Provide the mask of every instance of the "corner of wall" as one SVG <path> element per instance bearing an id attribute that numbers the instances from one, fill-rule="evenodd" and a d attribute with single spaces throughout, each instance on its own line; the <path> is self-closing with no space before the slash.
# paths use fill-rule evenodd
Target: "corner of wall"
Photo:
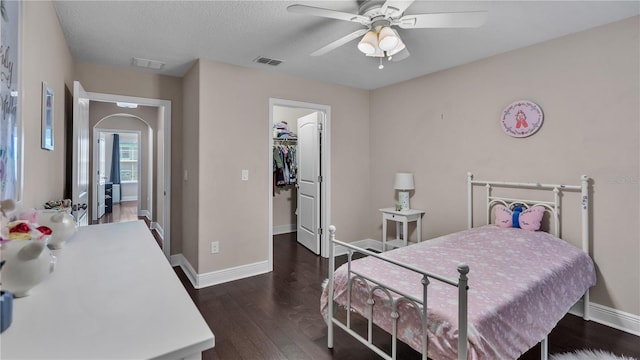
<path id="1" fill-rule="evenodd" d="M 179 180 L 182 184 L 182 201 L 181 205 L 182 223 L 182 254 L 194 268 L 196 274 L 199 269 L 199 247 L 198 243 L 199 235 L 198 230 L 199 218 L 199 183 L 198 179 L 199 165 L 199 148 L 198 133 L 200 117 L 200 96 L 199 61 L 195 62 L 182 79 L 182 93 L 183 99 L 182 124 L 183 128 L 182 139 L 182 160 Z"/>

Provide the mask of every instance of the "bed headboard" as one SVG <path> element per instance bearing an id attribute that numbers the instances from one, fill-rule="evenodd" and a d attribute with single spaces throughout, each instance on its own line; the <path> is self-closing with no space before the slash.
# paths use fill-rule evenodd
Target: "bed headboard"
<path id="1" fill-rule="evenodd" d="M 585 175 L 581 175 L 581 185 L 544 184 L 536 183 L 525 183 L 494 181 L 489 181 L 473 180 L 473 173 L 468 173 L 468 228 L 473 227 L 473 187 L 483 185 L 486 189 L 486 223 L 489 224 L 491 220 L 491 211 L 494 205 L 501 204 L 511 209 L 516 205 L 521 205 L 526 208 L 537 205 L 544 207 L 546 212 L 550 214 L 553 225 L 553 232 L 556 237 L 561 238 L 560 205 L 560 193 L 566 191 L 581 192 L 582 234 L 582 250 L 588 254 L 589 252 L 589 228 L 588 224 L 589 218 L 589 211 L 588 190 L 589 178 Z M 492 188 L 509 188 L 524 189 L 547 190 L 553 193 L 553 201 L 545 200 L 521 199 L 496 196 L 492 195 Z"/>

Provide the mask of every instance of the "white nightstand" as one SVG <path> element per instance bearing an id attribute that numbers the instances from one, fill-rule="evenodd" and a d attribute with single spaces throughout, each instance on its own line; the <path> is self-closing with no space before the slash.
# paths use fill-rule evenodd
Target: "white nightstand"
<path id="1" fill-rule="evenodd" d="M 393 208 L 384 208 L 378 210 L 382 212 L 382 227 L 383 251 L 387 251 L 387 245 L 395 247 L 407 246 L 408 242 L 408 222 L 417 221 L 417 240 L 419 243 L 422 239 L 422 216 L 425 212 L 424 210 L 412 209 L 401 211 L 397 211 Z M 394 240 L 387 241 L 387 221 L 392 221 L 396 222 L 396 239 Z M 402 239 L 400 236 L 400 227 L 398 223 L 402 223 Z"/>

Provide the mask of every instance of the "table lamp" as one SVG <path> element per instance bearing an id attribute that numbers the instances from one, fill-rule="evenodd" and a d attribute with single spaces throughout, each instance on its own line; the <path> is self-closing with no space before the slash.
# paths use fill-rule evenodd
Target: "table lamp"
<path id="1" fill-rule="evenodd" d="M 414 190 L 414 181 L 412 173 L 396 173 L 395 180 L 394 189 L 399 190 L 398 194 L 398 198 L 401 206 L 401 211 L 405 211 L 410 209 L 409 202 L 409 190 Z"/>

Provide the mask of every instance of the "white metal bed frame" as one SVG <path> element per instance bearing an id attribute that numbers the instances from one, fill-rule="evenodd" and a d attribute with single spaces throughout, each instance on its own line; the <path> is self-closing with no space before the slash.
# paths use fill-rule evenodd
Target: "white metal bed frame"
<path id="1" fill-rule="evenodd" d="M 427 334 L 427 304 L 428 285 L 432 279 L 458 288 L 458 360 L 466 360 L 468 352 L 467 323 L 468 279 L 469 265 L 459 264 L 457 268 L 459 274 L 458 279 L 449 279 L 388 258 L 382 254 L 378 254 L 335 239 L 336 229 L 333 225 L 329 227 L 331 246 L 329 246 L 328 319 L 328 348 L 333 348 L 334 334 L 334 325 L 338 326 L 384 359 L 395 360 L 397 355 L 397 324 L 399 316 L 397 308 L 400 303 L 410 304 L 419 314 L 422 324 L 422 359 L 427 360 L 428 341 Z M 468 228 L 473 228 L 473 187 L 479 185 L 484 185 L 486 189 L 486 223 L 490 224 L 492 207 L 497 204 L 502 204 L 510 208 L 516 205 L 521 205 L 527 208 L 537 205 L 545 207 L 545 212 L 550 213 L 554 224 L 554 235 L 560 239 L 560 192 L 565 191 L 581 191 L 582 239 L 582 249 L 588 256 L 589 252 L 589 178 L 585 175 L 581 175 L 581 185 L 568 185 L 474 180 L 472 173 L 467 173 L 468 199 Z M 335 246 L 339 245 L 348 249 L 347 269 L 348 273 L 347 296 L 347 309 L 351 309 L 351 289 L 353 280 L 358 279 L 367 287 L 368 297 L 366 313 L 367 325 L 367 339 L 351 328 L 351 311 L 346 311 L 346 324 L 335 317 L 335 305 L 333 299 L 334 288 L 333 277 L 335 269 Z M 423 288 L 422 300 L 411 296 L 355 271 L 350 268 L 354 251 L 377 258 L 412 271 L 422 275 L 421 283 Z M 391 308 L 392 328 L 392 347 L 390 355 L 373 343 L 372 335 L 373 315 L 373 292 L 377 290 L 383 291 L 386 296 L 385 305 Z M 543 190 L 551 190 L 553 194 L 553 201 L 541 201 L 509 198 L 494 196 L 490 193 L 494 187 Z M 589 289 L 583 296 L 584 313 L 583 318 L 589 321 Z M 541 359 L 546 360 L 548 356 L 548 341 L 546 336 L 541 341 Z M 401 296 L 394 300 L 392 292 Z"/>

